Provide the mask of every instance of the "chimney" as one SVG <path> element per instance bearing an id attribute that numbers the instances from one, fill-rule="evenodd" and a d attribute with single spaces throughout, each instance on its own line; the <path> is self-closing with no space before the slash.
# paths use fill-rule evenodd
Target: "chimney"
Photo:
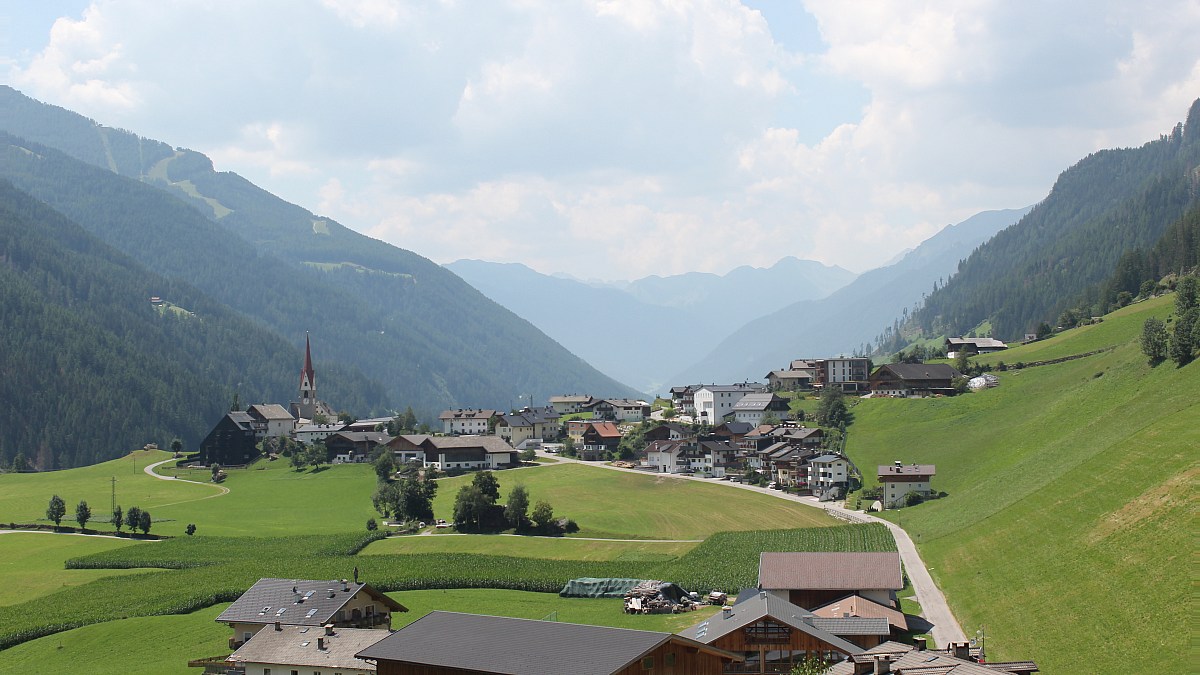
<path id="1" fill-rule="evenodd" d="M 325 644 L 325 637 L 318 637 L 317 646 L 318 651 L 323 651 L 326 649 Z"/>
<path id="2" fill-rule="evenodd" d="M 874 671 L 874 663 L 867 657 L 862 657 L 863 660 L 855 660 L 853 663 L 853 675 L 871 675 Z"/>
<path id="3" fill-rule="evenodd" d="M 876 657 L 875 666 L 875 675 L 889 675 L 892 671 L 892 661 L 893 657 L 890 655 L 881 655 Z"/>
<path id="4" fill-rule="evenodd" d="M 332 599 L 335 598 L 336 594 L 334 590 L 332 589 L 328 589 L 328 598 Z"/>
<path id="5" fill-rule="evenodd" d="M 275 621 L 274 624 L 274 630 L 278 632 L 281 632 L 282 630 L 280 621 Z"/>
<path id="6" fill-rule="evenodd" d="M 901 467 L 902 465 L 902 461 L 896 459 L 894 463 L 896 467 Z"/>
<path id="7" fill-rule="evenodd" d="M 334 636 L 334 624 L 330 623 L 324 625 L 324 634 L 327 636 Z"/>
<path id="8" fill-rule="evenodd" d="M 732 606 L 727 605 L 722 607 L 722 611 L 723 617 L 727 619 L 732 617 Z"/>
<path id="9" fill-rule="evenodd" d="M 970 660 L 970 654 L 969 652 L 970 642 L 964 642 L 962 643 L 951 643 L 952 651 L 954 657 L 964 660 Z"/>
<path id="10" fill-rule="evenodd" d="M 914 637 L 914 644 L 917 652 L 921 652 L 926 650 L 927 641 L 925 637 Z"/>

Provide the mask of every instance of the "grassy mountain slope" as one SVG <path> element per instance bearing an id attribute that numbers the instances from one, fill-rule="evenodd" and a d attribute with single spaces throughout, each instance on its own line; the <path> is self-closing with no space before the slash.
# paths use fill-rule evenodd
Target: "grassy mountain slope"
<path id="1" fill-rule="evenodd" d="M 10 421 L 0 426 L 0 462 L 9 463 L 18 452 L 43 469 L 86 464 L 121 455 L 150 441 L 165 446 L 179 435 L 187 448 L 195 448 L 238 389 L 245 402 L 289 399 L 302 353 L 268 330 L 221 305 L 189 285 L 154 274 L 84 231 L 76 224 L 6 182 L 0 180 L 0 317 L 0 399 L 7 403 Z M 348 391 L 382 394 L 360 375 L 342 374 Z M 160 296 L 180 310 L 158 309 L 149 303 L 150 296 Z M 363 405 L 369 402 L 360 395 L 350 400 Z"/>
<path id="2" fill-rule="evenodd" d="M 1012 224 L 1027 211 L 1023 209 L 984 212 L 942 230 L 892 265 L 867 272 L 826 298 L 797 302 L 745 325 L 727 338 L 702 360 L 670 379 L 671 384 L 750 380 L 760 380 L 768 371 L 784 367 L 793 359 L 831 356 L 848 352 L 873 339 L 883 325 L 900 316 L 902 311 L 916 303 L 941 279 L 949 275 L 963 256 L 1002 229 Z"/>
<path id="3" fill-rule="evenodd" d="M 952 398 L 921 400 L 862 400 L 854 408 L 855 421 L 848 439 L 848 452 L 873 484 L 875 467 L 895 460 L 937 464 L 936 488 L 950 496 L 892 514 L 918 541 L 923 556 L 969 634 L 985 624 L 991 659 L 1034 658 L 1045 672 L 1077 672 L 1080 656 L 1087 655 L 1089 672 L 1170 672 L 1186 658 L 1174 639 L 1188 630 L 1195 517 L 1196 448 L 1200 442 L 1200 365 L 1149 367 L 1137 341 L 1145 318 L 1170 314 L 1173 295 L 1133 305 L 1109 315 L 1103 322 L 987 357 L 988 362 L 1042 361 L 1112 347 L 1108 352 L 1057 364 L 1000 373 L 999 388 Z"/>
<path id="4" fill-rule="evenodd" d="M 495 405 L 518 392 L 533 392 L 538 398 L 563 391 L 590 391 L 605 395 L 632 395 L 637 392 L 605 376 L 443 268 L 415 254 L 369 238 L 271 195 L 233 173 L 216 173 L 207 157 L 191 151 L 164 151 L 164 145 L 104 127 L 75 114 L 38 103 L 9 88 L 0 88 L 0 126 L 17 136 L 28 133 L 28 141 L 8 140 L 14 146 L 42 145 L 61 149 L 82 161 L 74 165 L 58 152 L 8 153 L 4 174 L 21 187 L 63 211 L 89 230 L 160 273 L 189 281 L 214 297 L 258 319 L 298 344 L 310 330 L 320 355 L 354 365 L 378 376 L 395 405 L 411 405 L 424 417 L 454 405 Z"/>
<path id="5" fill-rule="evenodd" d="M 1137 248 L 1147 249 L 1200 198 L 1200 100 L 1194 102 L 1185 125 L 1178 125 L 1171 134 L 1139 147 L 1096 152 L 1062 173 L 1047 197 L 1019 222 L 977 249 L 961 265 L 956 275 L 942 288 L 933 293 L 912 317 L 906 335 L 919 330 L 927 335 L 962 334 L 982 322 L 990 321 L 997 337 L 1011 340 L 1033 330 L 1040 321 L 1052 321 L 1065 309 L 1077 306 L 1091 288 L 1109 277 L 1123 253 Z"/>

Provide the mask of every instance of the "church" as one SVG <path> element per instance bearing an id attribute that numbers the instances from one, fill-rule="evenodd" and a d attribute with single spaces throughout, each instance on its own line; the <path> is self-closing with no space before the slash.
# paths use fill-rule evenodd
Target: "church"
<path id="1" fill-rule="evenodd" d="M 258 445 L 263 439 L 272 436 L 291 436 L 298 424 L 310 424 L 313 419 L 322 416 L 329 422 L 336 422 L 336 415 L 330 406 L 318 398 L 316 376 L 312 363 L 310 338 L 306 334 L 305 359 L 300 375 L 299 396 L 297 401 L 292 401 L 287 409 L 277 404 L 263 404 L 251 405 L 245 410 L 232 410 L 223 416 L 200 444 L 197 461 L 209 465 L 216 463 L 226 466 L 244 465 L 254 460 L 260 453 Z"/>

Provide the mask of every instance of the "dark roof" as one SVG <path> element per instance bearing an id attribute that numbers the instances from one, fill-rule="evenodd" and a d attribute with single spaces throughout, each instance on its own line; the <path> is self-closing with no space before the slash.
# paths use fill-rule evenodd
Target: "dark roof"
<path id="1" fill-rule="evenodd" d="M 246 412 L 252 416 L 258 416 L 265 420 L 280 420 L 285 419 L 290 420 L 294 420 L 290 413 L 282 406 L 278 404 L 257 404 L 249 406 Z"/>
<path id="2" fill-rule="evenodd" d="M 806 633 L 849 655 L 861 653 L 864 649 L 815 625 L 816 618 L 805 609 L 768 593 L 760 592 L 742 599 L 729 610 L 725 610 L 679 633 L 683 637 L 710 644 L 726 635 L 765 618 L 769 618 Z"/>
<path id="3" fill-rule="evenodd" d="M 812 463 L 826 463 L 840 460 L 849 461 L 844 457 L 837 455 L 828 454 L 815 457 L 809 460 Z"/>
<path id="4" fill-rule="evenodd" d="M 813 616 L 812 621 L 812 626 L 838 636 L 878 635 L 883 636 L 890 635 L 891 627 L 888 620 L 882 617 L 863 617 L 849 616 L 827 617 Z"/>
<path id="5" fill-rule="evenodd" d="M 490 419 L 497 411 L 489 409 L 454 409 L 444 411 L 439 414 L 439 420 L 456 419 Z"/>
<path id="6" fill-rule="evenodd" d="M 390 611 L 408 611 L 402 605 L 364 583 L 348 582 L 344 584 L 341 580 L 306 580 L 271 578 L 262 578 L 230 605 L 215 621 L 225 623 L 239 623 L 266 624 L 278 621 L 282 624 L 293 625 L 319 626 L 329 622 L 344 605 L 359 592 L 365 592 Z"/>
<path id="7" fill-rule="evenodd" d="M 491 436 L 465 435 L 463 436 L 432 436 L 426 437 L 418 444 L 428 452 L 433 451 L 459 450 L 470 449 L 479 449 L 488 453 L 494 453 L 517 452 L 500 437 Z"/>
<path id="8" fill-rule="evenodd" d="M 889 641 L 832 666 L 826 671 L 827 675 L 853 675 L 855 662 L 873 663 L 877 657 L 888 655 L 892 658 L 891 671 L 905 674 L 936 675 L 995 675 L 999 672 L 1008 672 L 1001 666 L 992 669 L 991 664 L 981 664 L 968 660 L 957 658 L 943 651 L 933 650 L 918 651 L 913 646 Z M 1014 662 L 1008 665 L 1017 667 L 1018 672 L 1031 672 L 1025 668 L 1019 668 L 1032 662 Z M 1036 673 L 1036 663 L 1032 668 Z"/>
<path id="9" fill-rule="evenodd" d="M 765 589 L 841 590 L 852 591 L 870 589 L 900 590 L 904 586 L 902 577 L 899 552 L 764 552 L 760 554 L 759 585 Z"/>
<path id="10" fill-rule="evenodd" d="M 699 649 L 726 659 L 740 661 L 741 657 L 668 633 L 438 611 L 434 611 L 357 654 L 363 658 L 481 672 L 520 675 L 560 675 L 569 662 L 572 675 L 609 675 L 620 671 L 665 643 L 673 642 Z"/>
<path id="11" fill-rule="evenodd" d="M 904 363 L 895 363 L 882 366 L 875 372 L 876 377 L 885 370 L 893 373 L 896 377 L 906 381 L 949 380 L 962 375 L 958 371 L 948 364 Z"/>

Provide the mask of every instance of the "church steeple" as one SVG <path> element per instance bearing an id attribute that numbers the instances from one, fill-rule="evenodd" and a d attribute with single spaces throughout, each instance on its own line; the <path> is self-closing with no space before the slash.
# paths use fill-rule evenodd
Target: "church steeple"
<path id="1" fill-rule="evenodd" d="M 312 364 L 310 338 L 306 332 L 306 344 L 305 359 L 300 379 L 300 402 L 303 404 L 310 404 L 316 401 L 316 390 L 315 375 Z"/>

